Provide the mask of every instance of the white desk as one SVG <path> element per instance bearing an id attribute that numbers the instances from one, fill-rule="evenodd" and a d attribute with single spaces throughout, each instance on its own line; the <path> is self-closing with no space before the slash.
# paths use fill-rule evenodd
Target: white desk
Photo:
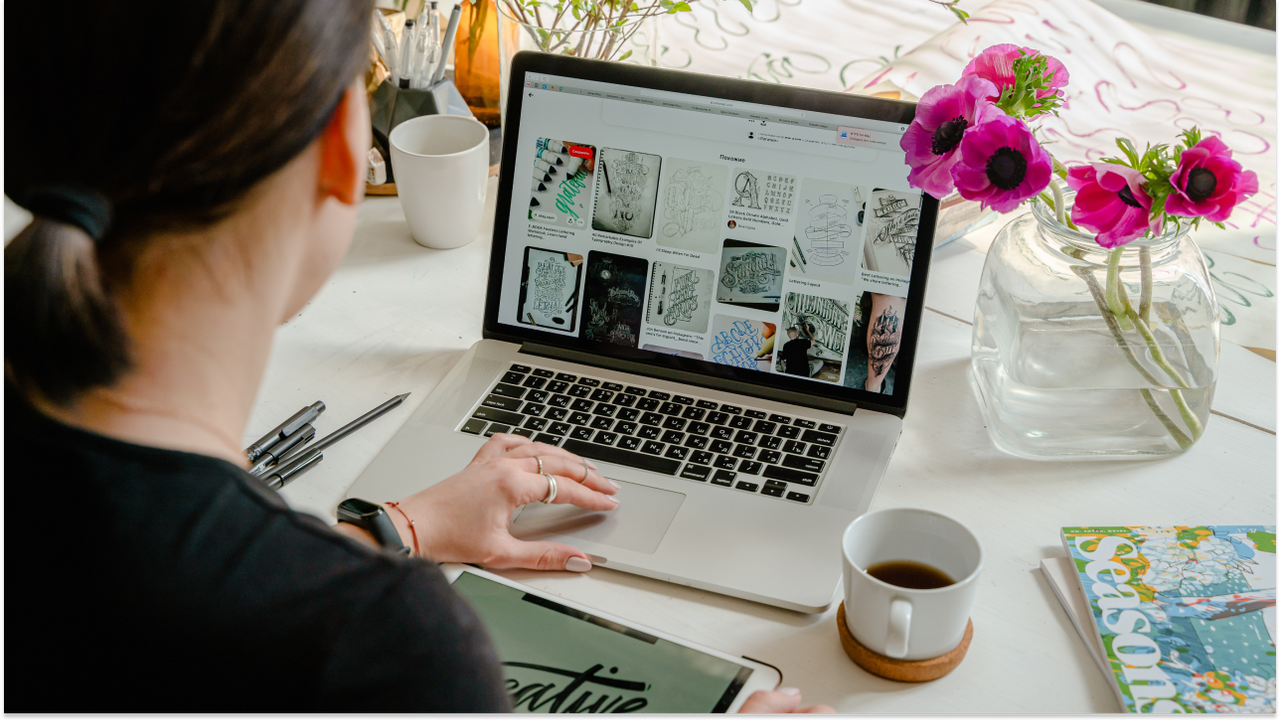
<path id="1" fill-rule="evenodd" d="M 871 508 L 916 505 L 946 512 L 972 527 L 983 542 L 987 559 L 973 617 L 975 636 L 966 661 L 951 675 L 923 686 L 894 683 L 866 674 L 842 653 L 836 632 L 834 607 L 825 615 L 809 616 L 604 569 L 585 574 L 512 572 L 510 576 L 552 592 L 706 644 L 773 663 L 783 670 L 786 684 L 802 687 L 806 701 L 827 703 L 844 712 L 1118 712 L 1118 704 L 1037 568 L 1040 557 L 1062 554 L 1057 528 L 1075 524 L 1276 523 L 1275 364 L 1225 342 L 1214 412 L 1203 439 L 1185 455 L 1161 461 L 1036 463 L 1003 456 L 992 448 L 968 382 L 970 319 L 984 250 L 1000 224 L 937 251 L 932 266 L 913 391 L 902 438 Z M 489 244 L 487 231 L 474 243 L 453 251 L 429 251 L 411 242 L 397 198 L 365 200 L 353 248 L 340 269 L 312 303 L 281 329 L 245 444 L 303 405 L 322 398 L 330 408 L 320 420 L 322 434 L 398 392 L 413 391 L 405 405 L 330 450 L 322 464 L 282 492 L 292 505 L 330 519 L 345 491 L 466 348 L 479 339 Z M 812 552 L 838 553 L 838 547 L 817 547 Z"/>

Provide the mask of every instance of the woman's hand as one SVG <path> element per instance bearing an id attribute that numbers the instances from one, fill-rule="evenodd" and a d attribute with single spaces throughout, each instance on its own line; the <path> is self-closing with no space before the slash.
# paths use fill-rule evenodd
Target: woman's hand
<path id="1" fill-rule="evenodd" d="M 801 700 L 801 692 L 795 688 L 781 688 L 774 691 L 759 690 L 754 693 L 745 701 L 739 710 L 739 713 L 774 714 L 793 713 L 835 713 L 831 707 L 824 705 L 814 705 L 803 708 L 799 707 Z"/>
<path id="2" fill-rule="evenodd" d="M 398 507 L 414 521 L 421 555 L 437 562 L 468 562 L 495 569 L 510 568 L 585 571 L 592 567 L 587 554 L 562 543 L 519 541 L 507 530 L 512 512 L 521 505 L 541 501 L 548 496 L 549 482 L 539 471 L 537 458 L 541 458 L 543 471 L 556 478 L 557 492 L 554 504 L 572 504 L 585 509 L 607 511 L 617 507 L 616 493 L 618 484 L 597 474 L 593 463 L 567 451 L 512 434 L 494 434 L 464 470 L 400 502 Z M 405 545 L 413 548 L 413 539 L 404 517 L 392 507 L 386 510 L 396 524 Z"/>

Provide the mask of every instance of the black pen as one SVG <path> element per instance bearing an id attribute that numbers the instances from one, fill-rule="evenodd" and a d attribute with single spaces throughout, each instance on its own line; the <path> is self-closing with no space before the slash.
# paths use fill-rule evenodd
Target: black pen
<path id="1" fill-rule="evenodd" d="M 244 450 L 250 462 L 255 462 L 266 452 L 282 441 L 295 433 L 303 426 L 311 422 L 320 414 L 324 412 L 325 406 L 323 402 L 318 401 L 303 408 L 270 432 Z"/>
<path id="2" fill-rule="evenodd" d="M 325 449 L 399 405 L 411 393 L 404 393 L 385 402 L 312 445 L 285 457 L 279 463 L 277 469 L 270 472 L 267 478 L 269 486 L 271 477 L 278 475 L 282 476 L 282 483 L 272 487 L 281 487 L 288 482 L 290 472 L 321 453 Z"/>
<path id="3" fill-rule="evenodd" d="M 314 439 L 316 434 L 314 426 L 310 424 L 305 424 L 295 432 L 262 454 L 257 463 L 249 470 L 252 475 L 260 475 L 271 466 L 278 464 L 279 460 L 296 448 Z"/>
<path id="4" fill-rule="evenodd" d="M 279 489 L 318 464 L 323 460 L 323 454 L 318 452 L 314 453 L 309 452 L 303 453 L 305 457 L 297 456 L 271 470 L 262 478 L 263 482 L 273 489 Z"/>

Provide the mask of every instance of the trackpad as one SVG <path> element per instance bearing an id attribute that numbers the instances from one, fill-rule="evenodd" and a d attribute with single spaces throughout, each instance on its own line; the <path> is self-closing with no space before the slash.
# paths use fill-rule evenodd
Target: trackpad
<path id="1" fill-rule="evenodd" d="M 615 496 L 620 500 L 618 508 L 609 512 L 589 511 L 568 504 L 546 505 L 534 503 L 525 506 L 511 527 L 512 535 L 521 540 L 543 540 L 558 536 L 580 539 L 648 554 L 654 553 L 685 498 L 685 494 L 619 481 L 621 487 Z"/>

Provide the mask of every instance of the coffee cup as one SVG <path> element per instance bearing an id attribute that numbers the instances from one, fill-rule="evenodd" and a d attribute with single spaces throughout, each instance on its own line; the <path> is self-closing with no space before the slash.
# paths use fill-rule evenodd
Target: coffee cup
<path id="1" fill-rule="evenodd" d="M 407 120 L 394 127 L 389 136 L 393 173 L 400 202 L 414 240 L 423 246 L 440 249 L 456 248 L 475 239 L 480 227 L 487 187 L 489 148 L 489 131 L 483 124 L 471 117 L 443 115 L 426 115 Z"/>
<path id="2" fill-rule="evenodd" d="M 889 658 L 911 661 L 941 657 L 958 647 L 964 638 L 983 562 L 983 553 L 979 541 L 967 527 L 946 515 L 922 509 L 898 508 L 863 514 L 846 529 L 842 539 L 846 626 L 853 637 L 867 649 Z"/>

